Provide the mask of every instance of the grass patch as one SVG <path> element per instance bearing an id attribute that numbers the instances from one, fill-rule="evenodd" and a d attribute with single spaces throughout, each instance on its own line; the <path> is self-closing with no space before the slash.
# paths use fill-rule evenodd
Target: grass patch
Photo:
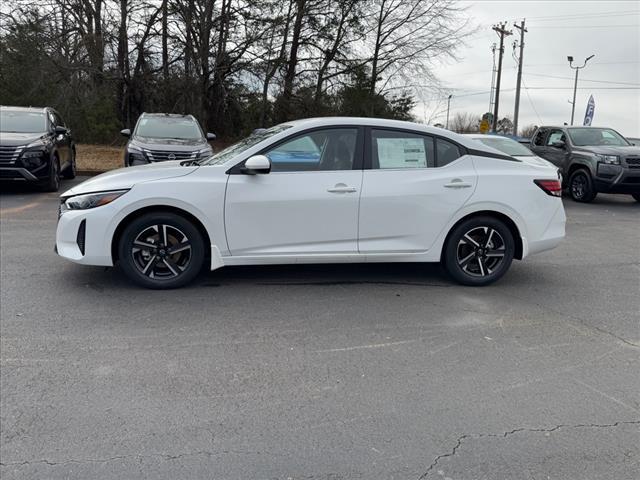
<path id="1" fill-rule="evenodd" d="M 103 145 L 83 144 L 76 144 L 76 161 L 78 170 L 93 171 L 102 171 L 115 169 L 123 167 L 123 161 L 124 147 Z"/>

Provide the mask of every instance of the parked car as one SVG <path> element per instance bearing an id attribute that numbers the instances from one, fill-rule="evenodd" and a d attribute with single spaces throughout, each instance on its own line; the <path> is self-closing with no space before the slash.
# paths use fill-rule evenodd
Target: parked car
<path id="1" fill-rule="evenodd" d="M 561 172 L 550 162 L 536 155 L 526 146 L 522 142 L 506 137 L 498 135 L 472 134 L 466 134 L 468 137 L 478 141 L 501 152 L 514 157 L 533 166 L 538 166 L 555 168 L 558 172 L 558 178 L 562 180 Z"/>
<path id="2" fill-rule="evenodd" d="M 71 180 L 76 174 L 76 155 L 75 144 L 70 130 L 65 124 L 60 114 L 50 107 L 41 108 L 0 106 L 0 181 L 16 181 L 33 183 L 47 191 L 58 191 L 60 183 L 60 175 Z"/>
<path id="3" fill-rule="evenodd" d="M 562 127 L 544 126 L 539 128 L 534 135 L 531 148 L 534 153 L 551 162 L 561 169 L 569 193 L 574 200 L 580 202 L 591 202 L 599 192 L 629 194 L 640 203 L 640 147 L 632 145 L 616 131 L 609 128 L 560 126 Z"/>
<path id="4" fill-rule="evenodd" d="M 487 285 L 503 276 L 513 260 L 555 247 L 565 236 L 565 216 L 556 168 L 539 166 L 497 152 L 473 139 L 445 130 L 413 123 L 379 119 L 323 118 L 288 122 L 254 134 L 207 159 L 165 162 L 109 172 L 86 181 L 63 194 L 55 244 L 58 254 L 79 264 L 111 266 L 118 261 L 129 279 L 148 288 L 179 287 L 194 279 L 205 263 L 212 270 L 228 265 L 365 262 L 442 262 L 455 280 L 466 285 Z"/>
<path id="5" fill-rule="evenodd" d="M 191 115 L 184 115 L 160 113 L 143 113 L 139 118 L 134 129 L 133 133 L 128 129 L 122 130 L 121 134 L 129 138 L 124 154 L 124 167 L 171 160 L 197 160 L 209 157 L 214 152 L 208 142 L 216 138 L 212 132 L 205 135 L 197 120 Z"/>

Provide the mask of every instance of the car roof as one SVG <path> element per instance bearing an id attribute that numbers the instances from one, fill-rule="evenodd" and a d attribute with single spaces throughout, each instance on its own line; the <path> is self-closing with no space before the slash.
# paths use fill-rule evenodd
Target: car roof
<path id="1" fill-rule="evenodd" d="M 190 114 L 186 114 L 164 113 L 155 113 L 143 112 L 140 116 L 154 117 L 173 118 L 189 118 L 195 120 L 194 116 Z"/>
<path id="2" fill-rule="evenodd" d="M 352 125 L 411 130 L 416 132 L 434 135 L 450 139 L 468 148 L 478 150 L 484 150 L 482 145 L 469 138 L 462 135 L 443 128 L 429 126 L 413 122 L 378 118 L 360 117 L 316 117 L 285 122 L 284 124 L 294 127 L 298 130 L 302 130 L 307 128 L 336 126 L 345 125 Z M 495 150 L 490 147 L 486 147 L 487 152 L 495 153 Z"/>

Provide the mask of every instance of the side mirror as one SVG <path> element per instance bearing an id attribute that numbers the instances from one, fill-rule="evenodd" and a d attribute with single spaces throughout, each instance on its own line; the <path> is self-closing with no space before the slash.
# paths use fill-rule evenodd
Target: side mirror
<path id="1" fill-rule="evenodd" d="M 217 138 L 215 134 L 210 132 L 209 131 L 206 135 L 207 142 L 208 141 L 212 141 L 216 139 Z"/>
<path id="2" fill-rule="evenodd" d="M 565 142 L 563 141 L 556 141 L 552 143 L 552 147 L 560 149 L 564 149 L 565 147 Z"/>
<path id="3" fill-rule="evenodd" d="M 129 129 L 124 129 L 120 131 L 120 134 L 126 137 L 130 137 L 131 135 L 131 130 Z"/>
<path id="4" fill-rule="evenodd" d="M 69 131 L 68 130 L 66 127 L 62 126 L 55 126 L 54 131 L 57 134 L 65 134 Z"/>
<path id="5" fill-rule="evenodd" d="M 270 172 L 271 168 L 271 161 L 267 156 L 263 155 L 254 155 L 245 161 L 245 163 L 242 172 L 246 174 L 252 175 L 259 174 L 266 174 Z"/>

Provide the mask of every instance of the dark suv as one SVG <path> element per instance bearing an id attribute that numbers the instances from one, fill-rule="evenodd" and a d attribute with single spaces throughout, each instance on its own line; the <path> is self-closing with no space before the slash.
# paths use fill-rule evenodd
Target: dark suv
<path id="1" fill-rule="evenodd" d="M 599 192 L 629 194 L 640 203 L 640 147 L 632 145 L 622 135 L 610 128 L 586 127 L 573 127 L 569 126 L 555 127 L 539 127 L 532 138 L 531 149 L 539 156 L 553 163 L 561 169 L 569 193 L 574 200 L 581 202 L 591 202 Z"/>
<path id="2" fill-rule="evenodd" d="M 34 183 L 47 191 L 58 191 L 60 183 L 60 174 L 66 178 L 74 178 L 76 174 L 75 146 L 71 133 L 58 113 L 53 108 L 32 108 L 0 106 L 0 180 L 29 182 Z"/>
<path id="3" fill-rule="evenodd" d="M 197 120 L 191 115 L 185 115 L 158 113 L 143 113 L 138 119 L 133 133 L 128 129 L 122 130 L 121 134 L 130 138 L 125 148 L 124 157 L 124 166 L 141 165 L 159 161 L 176 160 L 182 161 L 203 159 L 212 155 L 212 149 L 208 142 L 216 138 L 214 134 L 210 133 L 204 134 Z"/>

